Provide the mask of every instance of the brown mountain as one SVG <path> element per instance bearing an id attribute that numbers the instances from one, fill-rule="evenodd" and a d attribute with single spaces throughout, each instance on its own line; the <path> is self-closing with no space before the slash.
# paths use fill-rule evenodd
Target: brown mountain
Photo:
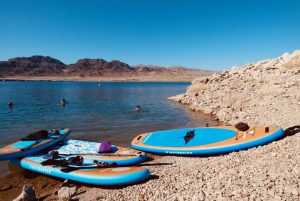
<path id="1" fill-rule="evenodd" d="M 66 68 L 67 66 L 63 63 L 58 60 L 54 59 L 50 57 L 38 56 L 34 56 L 30 57 L 19 57 L 10 59 L 7 61 L 1 61 L 0 64 L 0 76 L 3 77 L 25 76 L 35 77 L 36 76 L 58 76 L 62 74 L 63 72 L 62 70 Z"/>
<path id="2" fill-rule="evenodd" d="M 117 60 L 112 60 L 110 63 L 102 59 L 80 59 L 74 64 L 67 65 L 56 59 L 46 56 L 32 56 L 30 57 L 19 57 L 10 59 L 7 61 L 0 61 L 0 77 L 8 79 L 32 79 L 36 78 L 43 79 L 54 79 L 77 80 L 123 80 L 146 81 L 156 81 L 160 80 L 163 81 L 186 80 L 190 81 L 198 77 L 213 75 L 213 71 L 194 69 L 180 66 L 164 67 L 149 65 L 144 65 L 142 64 L 134 66 L 130 66 L 127 64 Z"/>
<path id="3" fill-rule="evenodd" d="M 135 69 L 130 67 L 129 65 L 124 63 L 117 60 L 114 60 L 110 62 L 108 62 L 102 59 L 80 59 L 82 60 L 78 60 L 75 64 L 68 65 L 66 71 L 67 75 L 76 76 L 76 75 L 85 76 L 89 77 L 89 76 L 93 77 L 98 76 L 110 76 L 118 74 L 123 74 L 121 75 L 128 73 L 136 71 L 135 70 Z"/>

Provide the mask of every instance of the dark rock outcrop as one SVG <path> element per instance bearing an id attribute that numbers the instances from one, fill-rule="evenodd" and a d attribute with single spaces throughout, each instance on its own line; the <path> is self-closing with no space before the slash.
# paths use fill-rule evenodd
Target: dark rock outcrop
<path id="1" fill-rule="evenodd" d="M 19 57 L 10 59 L 7 61 L 1 61 L 0 64 L 0 74 L 3 77 L 19 75 L 26 76 L 54 76 L 62 74 L 63 72 L 62 70 L 66 68 L 66 65 L 58 60 L 47 56 L 48 57 L 40 56 L 34 56 L 30 57 Z"/>
<path id="2" fill-rule="evenodd" d="M 67 66 L 68 71 L 66 72 L 70 75 L 76 75 L 80 74 L 82 76 L 102 76 L 109 73 L 120 73 L 131 72 L 135 71 L 135 69 L 130 67 L 128 64 L 115 60 L 108 62 L 102 59 L 80 59 L 74 64 Z"/>

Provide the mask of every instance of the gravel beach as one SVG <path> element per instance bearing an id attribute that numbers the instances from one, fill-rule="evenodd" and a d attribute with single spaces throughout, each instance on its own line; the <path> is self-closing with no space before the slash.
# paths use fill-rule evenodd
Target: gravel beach
<path id="1" fill-rule="evenodd" d="M 202 200 L 253 200 L 275 201 L 279 200 L 294 201 L 300 201 L 300 133 L 293 133 L 284 138 L 265 145 L 237 152 L 222 155 L 193 157 L 149 155 L 150 160 L 143 164 L 152 173 L 149 180 L 139 184 L 124 187 L 112 188 L 72 185 L 60 187 L 59 181 L 53 187 L 54 193 L 44 196 L 42 200 L 80 200 L 84 201 L 93 200 L 134 200 L 138 201 L 155 200 L 182 201 L 187 200 L 197 201 Z M 271 126 L 276 124 L 288 132 L 290 127 L 299 125 L 300 113 L 300 96 L 299 92 L 300 86 L 300 52 L 299 50 L 290 55 L 286 53 L 280 57 L 246 65 L 240 68 L 234 67 L 230 70 L 205 78 L 195 79 L 185 94 L 170 97 L 170 100 L 188 105 L 192 110 L 201 112 L 215 117 L 219 124 L 244 122 L 250 125 Z M 0 195 L 10 190 L 1 189 Z M 42 192 L 37 195 L 42 197 Z M 15 194 L 14 199 L 19 195 Z M 22 189 L 18 189 L 20 194 Z"/>

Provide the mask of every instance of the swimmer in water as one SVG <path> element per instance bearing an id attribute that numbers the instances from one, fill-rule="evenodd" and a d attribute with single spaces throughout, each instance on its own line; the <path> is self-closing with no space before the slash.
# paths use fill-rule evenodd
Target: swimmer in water
<path id="1" fill-rule="evenodd" d="M 8 105 L 9 108 L 13 108 L 13 103 L 11 102 L 9 102 Z"/>
<path id="2" fill-rule="evenodd" d="M 65 106 L 65 102 L 66 104 L 65 99 L 61 99 L 61 105 L 64 106 Z"/>

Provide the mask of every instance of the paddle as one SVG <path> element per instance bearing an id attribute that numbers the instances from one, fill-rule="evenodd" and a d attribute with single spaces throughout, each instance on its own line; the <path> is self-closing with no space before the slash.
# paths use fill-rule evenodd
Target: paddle
<path id="1" fill-rule="evenodd" d="M 23 151 L 27 150 L 36 145 L 40 143 L 49 137 L 55 134 L 55 132 L 54 134 L 52 130 L 50 134 L 48 134 L 47 138 L 43 138 L 39 140 L 36 140 L 36 142 L 26 147 L 21 148 L 20 150 Z"/>
<path id="2" fill-rule="evenodd" d="M 54 151 L 58 151 L 58 154 L 61 155 L 84 155 L 99 156 L 141 156 L 141 152 L 139 152 L 136 154 L 126 154 L 110 153 L 74 153 L 61 151 L 57 150 L 52 150 Z"/>
<path id="3" fill-rule="evenodd" d="M 40 163 L 44 166 L 45 165 L 54 165 L 53 167 L 72 168 L 72 169 L 87 168 L 91 168 L 112 167 L 116 167 L 118 164 L 115 162 L 109 163 L 107 162 L 94 160 L 92 165 L 82 165 L 84 160 L 85 159 L 81 156 L 77 156 L 75 157 L 71 157 L 67 159 L 62 158 L 56 159 L 49 159 Z"/>
<path id="4" fill-rule="evenodd" d="M 110 163 L 104 162 L 100 162 L 96 160 L 92 161 L 94 162 L 93 165 L 87 165 L 83 166 L 79 165 L 74 165 L 70 164 L 64 167 L 69 168 L 79 169 L 84 168 L 100 168 L 115 167 L 117 166 L 117 163 L 115 162 Z"/>

